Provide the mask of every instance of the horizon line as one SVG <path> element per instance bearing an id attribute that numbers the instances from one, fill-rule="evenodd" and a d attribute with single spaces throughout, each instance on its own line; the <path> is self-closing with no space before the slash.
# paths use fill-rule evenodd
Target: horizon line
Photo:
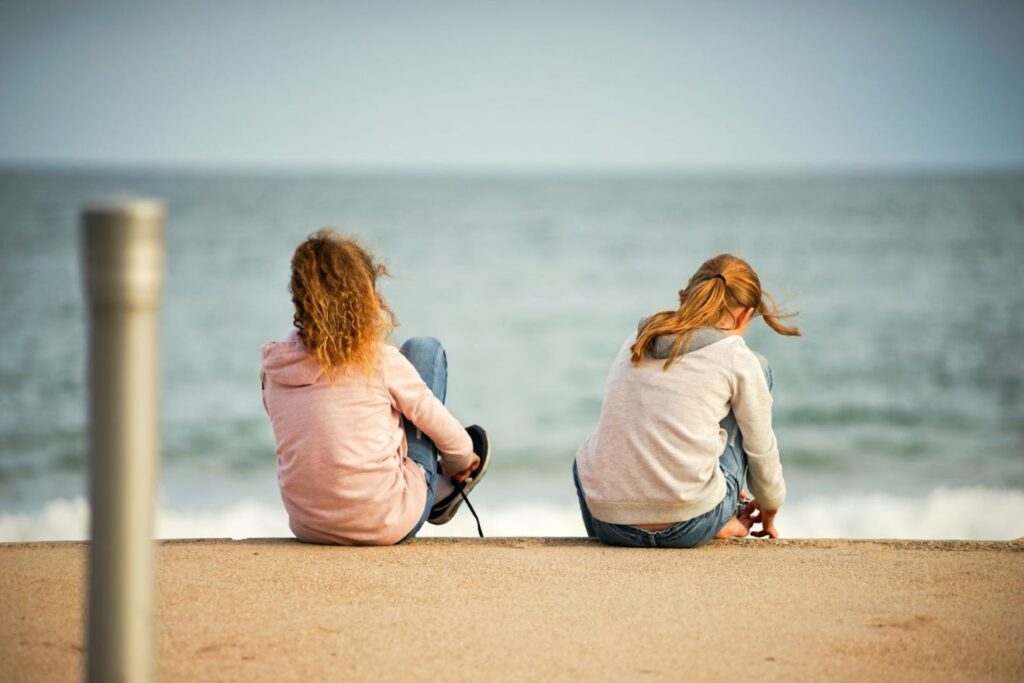
<path id="1" fill-rule="evenodd" d="M 195 162 L 158 160 L 144 161 L 109 160 L 69 160 L 8 158 L 0 157 L 0 171 L 74 171 L 96 170 L 107 172 L 168 173 L 262 175 L 272 174 L 349 175 L 436 175 L 441 176 L 490 175 L 494 176 L 591 175 L 758 175 L 913 175 L 1010 174 L 1024 173 L 1024 162 L 962 163 L 897 163 L 893 162 L 836 164 L 538 164 L 440 164 L 418 163 L 394 164 L 338 164 L 319 162 Z"/>

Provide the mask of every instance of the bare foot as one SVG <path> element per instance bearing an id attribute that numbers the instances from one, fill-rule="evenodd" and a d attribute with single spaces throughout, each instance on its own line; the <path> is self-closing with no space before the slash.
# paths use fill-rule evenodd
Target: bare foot
<path id="1" fill-rule="evenodd" d="M 749 533 L 749 527 L 744 524 L 735 516 L 732 516 L 728 521 L 715 535 L 714 538 L 739 538 L 746 537 Z"/>

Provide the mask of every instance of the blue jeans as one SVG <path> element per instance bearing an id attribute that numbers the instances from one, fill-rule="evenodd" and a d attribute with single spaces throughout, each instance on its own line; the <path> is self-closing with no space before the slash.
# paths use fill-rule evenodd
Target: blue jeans
<path id="1" fill-rule="evenodd" d="M 443 403 L 446 396 L 447 374 L 447 363 L 446 354 L 440 342 L 433 337 L 414 337 L 409 339 L 401 346 L 400 351 L 410 362 L 433 394 Z M 438 452 L 435 444 L 408 419 L 403 419 L 408 449 L 407 456 L 424 470 L 427 487 L 427 493 L 424 510 L 419 521 L 401 542 L 405 541 L 413 537 L 428 519 L 434 502 L 439 471 Z"/>
<path id="2" fill-rule="evenodd" d="M 631 547 L 693 548 L 707 543 L 725 525 L 735 512 L 738 503 L 740 490 L 745 486 L 748 467 L 747 458 L 742 445 L 742 434 L 738 427 L 734 414 L 730 412 L 719 424 L 727 433 L 727 444 L 718 461 L 726 482 L 726 493 L 724 499 L 712 510 L 692 519 L 681 521 L 669 528 L 659 531 L 651 531 L 630 525 L 607 523 L 593 517 L 587 505 L 574 460 L 573 475 L 582 516 L 588 537 L 596 537 L 606 544 Z M 773 378 L 771 370 L 763 356 L 756 354 L 761 363 L 769 389 L 773 388 Z"/>

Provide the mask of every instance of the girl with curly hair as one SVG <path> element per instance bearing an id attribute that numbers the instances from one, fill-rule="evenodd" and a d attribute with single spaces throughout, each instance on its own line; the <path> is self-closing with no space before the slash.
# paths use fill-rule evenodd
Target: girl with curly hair
<path id="1" fill-rule="evenodd" d="M 779 536 L 774 520 L 787 492 L 771 418 L 773 376 L 764 358 L 747 347 L 743 337 L 751 321 L 759 315 L 773 331 L 786 336 L 799 336 L 799 329 L 785 324 L 772 296 L 762 289 L 758 276 L 743 259 L 724 253 L 703 263 L 679 294 L 679 307 L 646 317 L 624 343 L 610 370 L 597 431 L 580 446 L 572 469 L 586 531 L 608 544 L 639 547 L 696 547 L 716 537 Z M 749 499 L 743 487 L 748 483 L 755 498 Z"/>
<path id="2" fill-rule="evenodd" d="M 388 272 L 367 249 L 331 230 L 319 230 L 299 245 L 292 259 L 290 288 L 295 309 L 293 332 L 283 341 L 266 343 L 262 349 L 263 402 L 273 427 L 276 442 L 278 482 L 293 533 L 302 541 L 325 544 L 388 545 L 412 538 L 426 521 L 439 525 L 449 521 L 488 468 L 490 451 L 486 433 L 479 426 L 464 428 L 444 407 L 447 373 L 446 354 L 437 339 L 422 337 L 408 339 L 400 350 L 384 342 L 395 325 L 394 316 L 377 290 L 377 280 Z"/>

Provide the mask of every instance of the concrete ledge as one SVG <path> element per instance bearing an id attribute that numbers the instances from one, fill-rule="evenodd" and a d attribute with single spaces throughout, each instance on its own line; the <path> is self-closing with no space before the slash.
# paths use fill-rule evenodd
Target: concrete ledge
<path id="1" fill-rule="evenodd" d="M 716 539 L 698 551 L 723 546 L 739 546 L 751 549 L 767 550 L 794 547 L 827 549 L 854 546 L 875 546 L 908 550 L 952 551 L 985 550 L 1012 552 L 1024 552 L 1024 537 L 1009 541 L 921 540 L 886 539 L 778 539 L 770 541 L 750 538 L 744 539 Z M 428 538 L 416 538 L 400 547 L 411 547 L 427 545 L 459 546 L 476 545 L 499 547 L 517 546 L 526 547 L 584 547 L 593 546 L 608 547 L 596 539 L 580 537 L 495 537 L 487 538 L 465 537 L 432 537 Z M 223 538 L 190 538 L 157 540 L 157 546 L 164 546 L 220 544 L 290 544 L 305 547 L 318 547 L 310 544 L 304 544 L 291 537 L 262 537 L 241 539 Z M 0 550 L 7 548 L 58 548 L 68 546 L 88 546 L 87 541 L 38 541 L 34 542 L 0 542 Z M 337 546 L 327 546 L 340 550 L 345 548 Z"/>
<path id="2" fill-rule="evenodd" d="M 350 548 L 304 545 L 289 539 L 163 541 L 158 548 L 159 675 L 162 680 L 636 680 L 773 678 L 803 680 L 899 680 L 950 679 L 1021 680 L 1024 669 L 1024 542 L 878 541 L 819 540 L 719 541 L 693 551 L 621 549 L 580 538 L 504 538 L 496 539 L 419 539 L 400 547 Z M 79 680 L 82 668 L 82 607 L 86 545 L 82 543 L 0 544 L 0 680 Z"/>

